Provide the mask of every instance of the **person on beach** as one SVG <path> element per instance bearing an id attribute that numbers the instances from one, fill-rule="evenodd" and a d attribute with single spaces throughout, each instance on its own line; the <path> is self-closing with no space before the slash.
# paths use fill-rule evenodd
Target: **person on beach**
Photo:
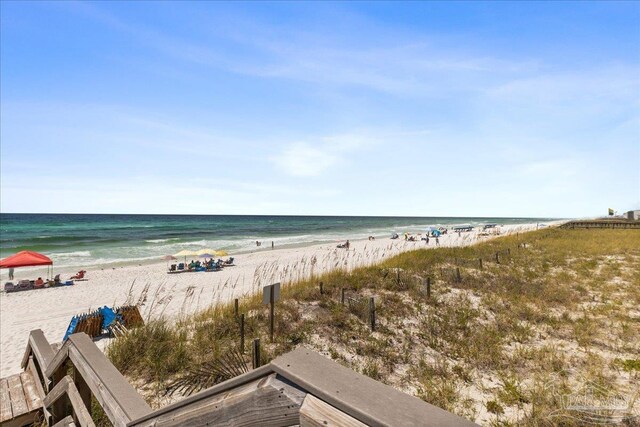
<path id="1" fill-rule="evenodd" d="M 436 246 L 439 246 L 439 239 L 440 238 L 436 237 Z"/>
<path id="2" fill-rule="evenodd" d="M 37 277 L 39 278 L 35 281 L 35 285 L 38 287 L 39 287 L 43 286 L 44 282 L 42 278 L 41 277 Z"/>
<path id="3" fill-rule="evenodd" d="M 14 280 L 14 268 L 9 268 L 9 280 Z"/>
<path id="4" fill-rule="evenodd" d="M 427 234 L 426 239 L 426 243 L 428 246 L 429 242 L 429 237 Z"/>

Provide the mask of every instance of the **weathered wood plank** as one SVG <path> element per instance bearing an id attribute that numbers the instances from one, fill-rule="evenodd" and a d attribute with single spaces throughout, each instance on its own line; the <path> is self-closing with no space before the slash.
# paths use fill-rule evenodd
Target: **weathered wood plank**
<path id="1" fill-rule="evenodd" d="M 71 341 L 67 340 L 64 344 L 53 357 L 47 366 L 45 370 L 45 376 L 50 379 L 54 376 L 54 374 L 64 363 L 68 358 L 68 354 Z M 57 384 L 52 384 L 53 387 Z"/>
<path id="2" fill-rule="evenodd" d="M 27 406 L 29 412 L 42 408 L 42 403 L 40 395 L 36 387 L 34 379 L 29 371 L 24 372 L 20 373 L 20 378 L 22 382 L 22 386 L 24 391 L 24 395 Z"/>
<path id="3" fill-rule="evenodd" d="M 31 373 L 31 374 L 33 378 L 36 389 L 39 394 L 40 398 L 43 399 L 46 394 L 43 387 L 42 383 L 38 380 L 38 376 L 39 374 L 34 362 L 33 358 L 31 357 L 27 365 L 27 366 L 26 370 Z"/>
<path id="4" fill-rule="evenodd" d="M 73 344 L 69 347 L 69 358 L 77 371 L 86 382 L 92 393 L 101 406 L 112 423 L 117 426 L 123 426 L 133 420 L 144 416 L 151 412 L 151 408 L 103 354 L 85 333 L 71 335 L 68 341 Z"/>
<path id="5" fill-rule="evenodd" d="M 67 416 L 61 420 L 53 425 L 53 427 L 75 427 L 75 424 L 73 419 L 71 416 Z"/>
<path id="6" fill-rule="evenodd" d="M 366 427 L 367 425 L 350 416 L 317 398 L 311 394 L 307 394 L 300 409 L 300 427 Z"/>
<path id="7" fill-rule="evenodd" d="M 89 412 L 89 409 L 85 405 L 74 383 L 70 382 L 68 386 L 67 394 L 72 406 L 74 413 L 74 420 L 82 427 L 96 427 Z"/>
<path id="8" fill-rule="evenodd" d="M 240 386 L 231 390 L 176 408 L 155 418 L 149 419 L 139 425 L 152 426 L 200 426 L 204 425 L 229 426 L 289 426 L 299 424 L 299 409 L 306 393 L 274 374 L 267 377 Z"/>
<path id="9" fill-rule="evenodd" d="M 68 398 L 71 404 L 73 411 L 74 420 L 76 420 L 81 427 L 95 427 L 95 425 L 88 410 L 85 405 L 71 377 L 67 375 L 63 378 L 58 383 L 45 398 L 43 402 L 45 407 L 50 407 L 60 399 Z"/>
<path id="10" fill-rule="evenodd" d="M 48 408 L 49 407 L 63 396 L 67 392 L 69 384 L 72 382 L 71 378 L 67 375 L 62 378 L 56 385 L 45 397 L 43 401 L 43 405 Z"/>
<path id="11" fill-rule="evenodd" d="M 19 375 L 14 375 L 7 378 L 9 393 L 13 415 L 14 418 L 29 412 L 25 399 L 21 381 Z"/>
<path id="12" fill-rule="evenodd" d="M 2 378 L 4 379 L 0 379 L 0 422 L 4 422 L 13 418 L 8 383 L 6 378 Z"/>
<path id="13" fill-rule="evenodd" d="M 27 346 L 21 365 L 24 370 L 28 363 L 29 355 L 33 354 L 38 364 L 41 368 L 43 373 L 55 355 L 55 351 L 52 348 L 41 329 L 31 330 L 29 337 Z"/>
<path id="14" fill-rule="evenodd" d="M 395 427 L 422 425 L 428 420 L 430 425 L 447 426 L 474 426 L 472 422 L 372 379 L 357 373 L 330 360 L 313 351 L 301 347 L 275 359 L 268 365 L 275 372 L 332 406 L 368 425 L 391 425 Z"/>
<path id="15" fill-rule="evenodd" d="M 42 383 L 38 379 L 38 372 L 34 362 L 33 358 L 31 356 L 27 366 L 27 370 L 31 373 L 34 379 L 35 386 L 41 401 L 42 408 L 44 416 L 47 420 L 50 415 L 49 411 L 43 406 L 42 402 L 46 394 L 43 387 Z"/>
<path id="16" fill-rule="evenodd" d="M 201 401 L 206 400 L 213 397 L 248 384 L 256 380 L 261 379 L 271 374 L 273 372 L 268 364 L 211 387 L 184 399 L 156 410 L 140 418 L 133 421 L 130 425 L 148 425 L 147 421 L 158 418 L 165 414 L 169 414 L 175 410 L 183 407 L 196 404 Z"/>

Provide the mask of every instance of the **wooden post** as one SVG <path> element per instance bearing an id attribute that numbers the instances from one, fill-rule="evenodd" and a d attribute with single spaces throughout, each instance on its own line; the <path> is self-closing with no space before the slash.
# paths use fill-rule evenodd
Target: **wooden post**
<path id="1" fill-rule="evenodd" d="M 431 279 L 429 276 L 427 279 L 427 298 L 430 299 L 431 295 Z"/>
<path id="2" fill-rule="evenodd" d="M 74 367 L 73 371 L 74 381 L 76 387 L 84 404 L 87 409 L 90 414 L 91 412 L 91 400 L 92 398 L 91 391 L 88 385 L 76 368 Z"/>
<path id="3" fill-rule="evenodd" d="M 274 340 L 274 324 L 275 312 L 274 308 L 275 304 L 275 291 L 272 287 L 270 294 L 270 340 L 273 344 Z"/>
<path id="4" fill-rule="evenodd" d="M 50 412 L 51 413 L 52 421 L 51 426 L 66 417 L 70 411 L 68 411 L 67 399 L 59 399 L 52 404 Z M 67 369 L 67 362 L 64 362 L 52 376 L 52 382 L 50 386 L 52 390 L 62 379 L 66 375 Z"/>
<path id="5" fill-rule="evenodd" d="M 456 267 L 456 280 L 457 282 L 461 282 L 461 278 L 460 271 L 459 267 Z"/>
<path id="6" fill-rule="evenodd" d="M 372 331 L 375 331 L 376 317 L 375 306 L 375 302 L 374 297 L 370 297 L 369 302 L 370 326 Z"/>
<path id="7" fill-rule="evenodd" d="M 495 255 L 496 263 L 499 264 L 500 264 L 499 256 L 499 252 L 496 252 Z"/>
<path id="8" fill-rule="evenodd" d="M 483 263 L 482 258 L 479 258 L 479 269 L 482 270 L 483 268 Z"/>
<path id="9" fill-rule="evenodd" d="M 239 308 L 239 302 L 238 298 L 235 298 L 234 301 L 234 317 L 237 318 L 238 318 Z"/>
<path id="10" fill-rule="evenodd" d="M 244 327 L 245 315 L 243 312 L 240 317 L 240 351 L 243 355 L 244 353 Z"/>
<path id="11" fill-rule="evenodd" d="M 324 291 L 323 293 L 323 283 L 321 280 L 319 283 L 320 295 L 323 295 Z"/>
<path id="12" fill-rule="evenodd" d="M 345 288 L 341 288 L 341 304 L 344 305 L 345 301 Z"/>
<path id="13" fill-rule="evenodd" d="M 253 340 L 252 349 L 252 360 L 253 368 L 255 369 L 259 367 L 260 367 L 260 340 L 261 339 L 257 338 Z"/>

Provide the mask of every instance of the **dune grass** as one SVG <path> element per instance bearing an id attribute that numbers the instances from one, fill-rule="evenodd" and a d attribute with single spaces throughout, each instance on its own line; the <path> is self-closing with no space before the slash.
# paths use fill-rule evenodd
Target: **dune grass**
<path id="1" fill-rule="evenodd" d="M 240 312 L 245 314 L 246 349 L 253 338 L 261 337 L 263 363 L 300 345 L 312 348 L 355 370 L 453 412 L 486 425 L 535 425 L 556 424 L 560 419 L 567 425 L 578 423 L 573 418 L 565 418 L 560 397 L 590 383 L 632 399 L 640 387 L 640 230 L 577 230 L 549 229 L 496 239 L 468 247 L 419 250 L 398 255 L 378 265 L 347 271 L 335 271 L 312 279 L 283 284 L 281 300 L 276 304 L 276 342 L 268 343 L 268 311 L 258 295 L 240 301 Z M 154 407 L 168 402 L 164 391 L 194 368 L 217 359 L 239 345 L 239 329 L 232 305 L 225 303 L 177 320 L 158 318 L 112 342 L 106 352 L 111 361 L 141 389 Z M 372 333 L 368 327 L 366 305 L 358 303 L 373 296 L 376 301 L 377 329 Z M 426 298 L 425 278 L 431 278 L 431 298 Z M 343 305 L 340 301 L 343 287 L 348 301 Z M 318 283 L 324 283 L 322 296 Z M 460 281 L 454 273 L 459 268 Z"/>

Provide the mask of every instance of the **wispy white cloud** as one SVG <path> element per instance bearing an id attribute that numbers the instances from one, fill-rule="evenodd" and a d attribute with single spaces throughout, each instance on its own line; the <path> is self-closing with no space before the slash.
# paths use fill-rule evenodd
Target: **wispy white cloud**
<path id="1" fill-rule="evenodd" d="M 314 147 L 307 143 L 301 142 L 289 144 L 279 155 L 272 157 L 272 160 L 278 168 L 282 169 L 286 173 L 293 176 L 317 176 L 341 161 L 340 157 L 323 149 Z"/>
<path id="2" fill-rule="evenodd" d="M 334 168 L 339 165 L 347 163 L 347 159 L 350 154 L 375 146 L 381 142 L 380 135 L 375 135 L 370 131 L 358 131 L 360 132 L 347 133 L 317 138 L 312 138 L 308 141 L 298 141 L 285 144 L 279 153 L 269 158 L 278 169 L 291 176 L 302 177 L 318 176 Z"/>

